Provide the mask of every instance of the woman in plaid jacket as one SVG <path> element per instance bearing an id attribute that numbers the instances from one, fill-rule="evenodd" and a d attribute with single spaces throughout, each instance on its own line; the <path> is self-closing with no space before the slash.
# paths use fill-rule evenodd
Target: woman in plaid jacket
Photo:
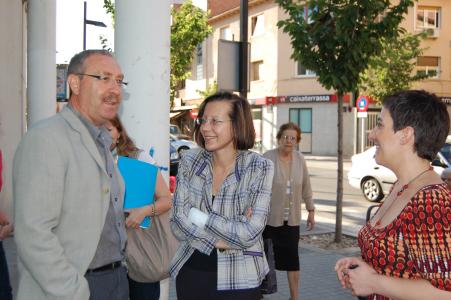
<path id="1" fill-rule="evenodd" d="M 269 269 L 263 250 L 262 233 L 268 217 L 273 171 L 273 163 L 256 153 L 247 150 L 253 147 L 255 135 L 249 103 L 244 99 L 231 93 L 218 93 L 205 99 L 200 108 L 194 131 L 195 140 L 201 147 L 183 153 L 178 173 L 171 220 L 171 227 L 174 234 L 180 241 L 180 246 L 171 264 L 170 273 L 176 280 L 177 299 L 261 299 L 259 286 Z"/>

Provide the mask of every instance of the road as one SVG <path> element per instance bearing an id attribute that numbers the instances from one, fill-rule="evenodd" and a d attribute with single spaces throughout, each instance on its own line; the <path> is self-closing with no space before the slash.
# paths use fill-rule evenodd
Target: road
<path id="1" fill-rule="evenodd" d="M 316 212 L 315 216 L 316 222 L 329 231 L 335 231 L 336 207 L 336 193 L 337 161 L 323 160 L 307 159 L 307 164 L 310 174 L 314 200 L 316 208 Z M 343 191 L 343 233 L 355 236 L 360 228 L 364 223 L 367 209 L 372 203 L 364 199 L 362 192 L 349 186 L 347 179 L 347 173 L 351 166 L 351 162 L 344 162 Z"/>

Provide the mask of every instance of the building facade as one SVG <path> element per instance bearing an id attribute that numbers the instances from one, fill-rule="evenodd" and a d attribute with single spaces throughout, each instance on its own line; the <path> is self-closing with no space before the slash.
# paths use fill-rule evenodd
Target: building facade
<path id="1" fill-rule="evenodd" d="M 276 133 L 280 125 L 289 121 L 298 123 L 303 132 L 300 150 L 311 155 L 337 155 L 337 99 L 335 91 L 326 89 L 320 85 L 314 72 L 305 68 L 291 58 L 292 50 L 289 36 L 277 27 L 277 22 L 288 17 L 273 0 L 250 0 L 248 6 L 248 40 L 250 44 L 250 54 L 249 71 L 250 87 L 248 98 L 253 107 L 254 123 L 257 133 L 257 150 L 262 152 L 276 147 Z M 424 45 L 427 49 L 422 57 L 418 58 L 418 72 L 435 73 L 434 77 L 416 84 L 414 88 L 421 88 L 434 92 L 446 102 L 451 103 L 450 67 L 451 63 L 451 27 L 443 24 L 451 12 L 451 2 L 435 0 L 421 0 L 409 9 L 405 19 L 401 25 L 411 32 L 428 30 L 431 36 L 424 41 Z M 215 83 L 218 77 L 218 50 L 219 40 L 240 41 L 239 9 L 240 1 L 234 0 L 212 1 L 208 1 L 210 12 L 210 23 L 213 28 L 213 33 L 196 51 L 192 67 L 192 77 L 186 81 L 185 87 L 179 94 L 182 102 L 188 105 L 199 104 L 202 100 L 198 91 L 207 89 L 211 85 Z M 369 117 L 363 120 L 358 119 L 356 109 L 351 107 L 348 94 L 344 104 L 344 154 L 346 158 L 370 145 L 365 136 L 372 127 L 379 108 L 370 101 Z"/>

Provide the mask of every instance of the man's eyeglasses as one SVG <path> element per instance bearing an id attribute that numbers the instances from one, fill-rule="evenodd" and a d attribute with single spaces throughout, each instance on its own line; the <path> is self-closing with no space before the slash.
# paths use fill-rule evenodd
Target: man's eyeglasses
<path id="1" fill-rule="evenodd" d="M 297 141 L 297 138 L 298 137 L 285 135 L 281 137 L 284 141 L 295 142 Z"/>
<path id="2" fill-rule="evenodd" d="M 78 73 L 75 75 L 84 76 L 88 76 L 96 79 L 103 82 L 108 83 L 114 82 L 117 85 L 123 88 L 125 88 L 128 84 L 128 82 L 126 82 L 122 79 L 115 79 L 109 76 L 103 75 L 97 75 L 82 73 Z"/>
<path id="3" fill-rule="evenodd" d="M 225 122 L 232 121 L 231 119 L 227 120 L 222 120 L 214 118 L 197 118 L 195 121 L 196 124 L 200 126 L 208 124 L 213 127 L 218 126 Z"/>

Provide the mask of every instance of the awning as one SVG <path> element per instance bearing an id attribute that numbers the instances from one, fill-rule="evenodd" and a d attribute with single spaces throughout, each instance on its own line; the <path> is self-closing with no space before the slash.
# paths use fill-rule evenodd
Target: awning
<path id="1" fill-rule="evenodd" d="M 177 112 L 170 112 L 170 118 L 172 118 L 170 119 L 175 118 L 179 116 L 185 112 L 186 111 L 179 111 Z"/>

